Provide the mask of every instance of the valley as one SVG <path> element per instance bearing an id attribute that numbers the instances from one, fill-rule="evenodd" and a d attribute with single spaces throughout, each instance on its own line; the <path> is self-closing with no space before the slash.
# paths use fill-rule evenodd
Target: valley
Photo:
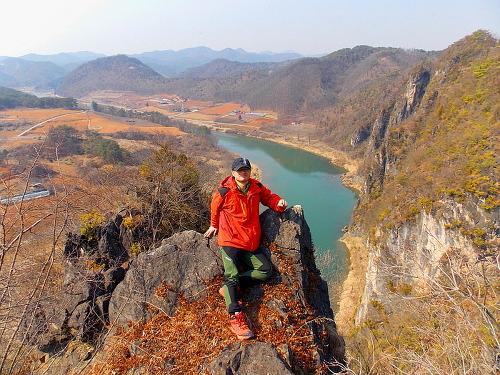
<path id="1" fill-rule="evenodd" d="M 64 234 L 72 229 L 78 238 L 82 215 L 91 219 L 99 213 L 126 212 L 129 229 L 149 218 L 156 223 L 171 225 L 181 221 L 176 213 L 191 213 L 192 202 L 201 210 L 192 217 L 196 232 L 206 218 L 207 197 L 202 194 L 212 188 L 234 155 L 218 148 L 212 130 L 266 139 L 322 155 L 348 171 L 342 176 L 343 184 L 357 190 L 357 203 L 343 239 L 350 251 L 349 275 L 343 286 L 341 306 L 335 319 L 354 367 L 362 373 L 393 374 L 395 363 L 402 373 L 424 374 L 426 369 L 413 367 L 424 360 L 439 373 L 469 372 L 486 373 L 498 364 L 500 341 L 498 337 L 498 263 L 500 206 L 498 168 L 500 111 L 498 39 L 481 29 L 440 52 L 431 52 L 362 46 L 341 50 L 320 58 L 300 59 L 269 70 L 247 71 L 237 76 L 220 76 L 221 70 L 204 67 L 197 78 L 166 79 L 138 61 L 122 55 L 89 62 L 66 76 L 60 86 L 57 100 L 38 100 L 5 90 L 3 105 L 17 107 L 0 111 L 2 198 L 40 189 L 53 191 L 53 195 L 2 207 L 4 260 L 12 262 L 11 270 L 40 269 L 53 262 L 53 291 L 61 281 L 61 257 Z M 161 192 L 174 195 L 156 205 L 155 193 L 175 177 L 192 185 L 170 186 Z M 196 191 L 191 197 L 205 198 L 184 204 L 177 192 Z M 59 106 L 72 109 L 26 109 L 19 102 L 34 106 Z M 126 238 L 127 250 L 137 256 L 137 247 Z M 100 263 L 86 264 L 88 272 L 99 272 Z M 181 203 L 181 210 L 167 212 L 173 202 Z M 14 273 L 13 284 L 23 279 L 23 272 Z M 49 254 L 48 261 L 40 262 L 41 254 Z M 322 215 L 321 207 L 312 214 Z"/>

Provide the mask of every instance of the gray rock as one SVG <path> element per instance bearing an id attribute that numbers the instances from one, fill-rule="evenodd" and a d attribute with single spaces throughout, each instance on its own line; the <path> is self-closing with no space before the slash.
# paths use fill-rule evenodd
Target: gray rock
<path id="1" fill-rule="evenodd" d="M 289 366 L 283 358 L 273 346 L 267 343 L 261 342 L 257 342 L 247 345 L 238 342 L 230 346 L 217 358 L 210 363 L 206 369 L 210 375 L 274 375 L 279 374 L 281 375 L 294 374 Z"/>
<path id="2" fill-rule="evenodd" d="M 37 314 L 40 318 L 33 336 L 45 330 L 46 341 L 52 340 L 53 350 L 43 350 L 53 354 L 72 338 L 92 343 L 100 343 L 99 336 L 106 332 L 106 326 L 109 322 L 124 326 L 128 322 L 146 321 L 159 311 L 171 316 L 175 314 L 179 298 L 202 299 L 206 296 L 206 282 L 224 273 L 218 246 L 215 239 L 208 241 L 202 234 L 192 231 L 186 231 L 165 239 L 158 248 L 140 254 L 128 262 L 128 266 L 122 266 L 122 262 L 127 257 L 124 252 L 123 237 L 119 229 L 119 220 L 115 219 L 101 228 L 97 243 L 92 245 L 81 241 L 77 236 L 69 236 L 65 252 L 68 261 L 63 285 L 64 293 L 58 306 L 59 318 L 46 323 L 47 310 L 41 309 Z M 276 269 L 270 282 L 284 284 L 287 289 L 293 291 L 293 298 L 315 317 L 307 326 L 315 340 L 317 350 L 314 354 L 319 368 L 326 363 L 344 362 L 345 342 L 337 333 L 328 296 L 328 288 L 315 264 L 311 234 L 300 206 L 295 206 L 282 213 L 268 210 L 261 214 L 262 234 L 262 244 Z M 292 374 L 293 355 L 289 347 L 283 343 L 278 350 L 269 343 L 255 341 L 242 343 L 238 342 L 226 348 L 219 357 L 210 363 L 203 363 L 202 358 L 199 366 L 211 374 L 246 374 Z M 275 326 L 278 330 L 287 328 L 289 311 L 285 302 L 291 296 L 277 296 L 265 302 L 268 308 L 276 312 Z M 264 293 L 263 287 L 257 285 L 246 289 L 245 299 L 258 304 Z M 106 266 L 101 270 L 89 270 L 82 266 L 86 259 L 95 260 L 98 265 L 104 260 Z M 331 365 L 324 373 L 335 373 L 336 367 Z M 141 373 L 142 367 L 131 369 L 129 373 Z M 165 373 L 169 371 L 170 362 L 166 360 Z M 48 332 L 48 327 L 53 327 L 53 333 Z M 95 358 L 101 358 L 97 350 Z M 272 244 L 273 252 L 268 249 Z"/>
<path id="3" fill-rule="evenodd" d="M 193 231 L 185 231 L 166 239 L 160 247 L 149 252 L 142 253 L 130 263 L 129 269 L 124 279 L 115 289 L 109 305 L 109 315 L 110 321 L 122 324 L 131 321 L 146 320 L 152 316 L 154 310 L 163 312 L 169 315 L 174 313 L 179 295 L 198 298 L 203 297 L 206 286 L 203 282 L 221 274 L 223 270 L 217 245 L 213 240 L 209 243 L 201 234 Z M 161 286 L 163 282 L 171 289 L 160 299 L 155 293 L 157 288 Z"/>

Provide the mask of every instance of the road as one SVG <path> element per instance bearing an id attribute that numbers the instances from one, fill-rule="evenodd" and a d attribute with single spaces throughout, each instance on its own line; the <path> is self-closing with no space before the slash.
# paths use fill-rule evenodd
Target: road
<path id="1" fill-rule="evenodd" d="M 27 133 L 40 126 L 57 118 L 63 117 L 65 116 L 74 115 L 74 113 L 65 113 L 67 114 L 63 114 L 52 117 L 41 122 L 36 124 L 33 126 L 17 135 L 16 138 L 22 137 L 23 136 Z M 80 112 L 84 112 L 86 111 L 82 111 Z"/>

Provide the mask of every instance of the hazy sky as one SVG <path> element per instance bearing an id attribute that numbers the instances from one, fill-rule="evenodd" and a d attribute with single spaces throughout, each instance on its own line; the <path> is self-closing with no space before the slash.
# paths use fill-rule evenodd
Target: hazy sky
<path id="1" fill-rule="evenodd" d="M 478 29 L 490 30 L 496 38 L 500 38 L 500 0 L 261 0 L 41 0 L 34 2 L 11 0 L 0 5 L 0 56 L 20 56 L 27 53 L 52 54 L 63 52 L 89 51 L 110 55 L 122 53 L 129 54 L 160 50 L 176 50 L 204 45 L 218 51 L 225 48 L 242 48 L 249 52 L 271 51 L 276 52 L 293 51 L 305 54 L 322 54 L 359 45 L 412 48 L 428 50 L 440 50 Z"/>

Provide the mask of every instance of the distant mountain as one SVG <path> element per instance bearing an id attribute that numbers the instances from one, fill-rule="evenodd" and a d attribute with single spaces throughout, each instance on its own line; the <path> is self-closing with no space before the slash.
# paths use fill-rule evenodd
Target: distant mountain
<path id="1" fill-rule="evenodd" d="M 164 78 L 157 72 L 137 59 L 129 57 L 125 55 L 115 55 L 117 56 L 105 57 L 93 60 L 80 66 L 65 77 L 56 88 L 56 94 L 65 96 L 80 97 L 92 91 L 104 89 L 110 89 L 128 91 L 128 90 L 140 93 L 146 93 L 154 91 L 157 86 L 163 84 Z"/>
<path id="2" fill-rule="evenodd" d="M 40 88 L 53 88 L 57 83 L 67 72 L 65 69 L 50 62 L 40 62 L 30 61 L 20 58 L 8 58 L 0 61 L 0 85 L 11 87 L 26 87 L 28 86 Z"/>
<path id="3" fill-rule="evenodd" d="M 265 62 L 247 63 L 232 61 L 225 59 L 216 59 L 204 65 L 187 69 L 180 74 L 181 77 L 199 78 L 204 79 L 215 77 L 219 78 L 236 76 L 249 71 L 255 70 L 269 71 L 283 66 L 289 62 Z"/>
<path id="4" fill-rule="evenodd" d="M 367 89 L 372 85 L 378 86 L 390 77 L 393 83 L 397 77 L 402 76 L 416 63 L 434 55 L 424 51 L 409 51 L 393 48 L 376 48 L 365 46 L 359 46 L 354 48 L 341 50 L 320 58 L 304 58 L 292 61 L 285 65 L 273 70 L 248 71 L 234 77 L 179 80 L 169 81 L 167 92 L 174 92 L 193 99 L 223 101 L 234 101 L 247 103 L 253 108 L 273 110 L 284 116 L 310 115 L 328 108 L 356 92 Z"/>
<path id="5" fill-rule="evenodd" d="M 253 53 L 247 52 L 242 49 L 232 49 L 228 48 L 220 51 L 215 51 L 207 47 L 196 47 L 176 51 L 170 50 L 147 52 L 139 54 L 127 55 L 137 59 L 165 77 L 173 77 L 197 75 L 208 79 L 211 67 L 206 67 L 199 71 L 192 71 L 184 74 L 184 70 L 202 66 L 215 60 L 222 59 L 242 63 L 278 63 L 304 57 L 296 53 L 275 53 L 271 52 L 259 53 Z M 108 56 L 87 51 L 63 53 L 49 55 L 29 54 L 19 57 L 0 57 L 0 63 L 10 64 L 19 59 L 28 62 L 17 67 L 15 74 L 11 74 L 11 68 L 6 67 L 0 68 L 0 84 L 10 87 L 32 86 L 43 87 L 53 87 L 61 77 L 87 62 Z M 228 74 L 233 75 L 248 69 L 267 69 L 264 65 L 252 67 L 240 65 L 237 69 L 234 64 L 230 69 L 228 64 L 229 70 Z M 49 62 L 63 69 L 48 68 Z M 224 76 L 218 68 L 215 76 Z M 6 73 L 7 77 L 1 73 Z"/>
<path id="6" fill-rule="evenodd" d="M 377 48 L 365 46 L 360 46 L 350 49 L 344 49 L 320 58 L 304 58 L 284 63 L 240 63 L 221 59 L 215 60 L 201 67 L 189 69 L 182 78 L 168 79 L 138 60 L 124 55 L 98 59 L 83 65 L 68 75 L 58 87 L 56 93 L 67 96 L 81 97 L 93 91 L 105 89 L 128 90 L 143 94 L 162 93 L 175 93 L 192 99 L 211 100 L 225 102 L 234 101 L 247 103 L 253 108 L 276 111 L 283 117 L 319 114 L 336 104 L 354 95 L 363 95 L 364 91 L 382 87 L 388 92 L 398 77 L 404 77 L 414 64 L 434 56 L 433 53 L 422 51 L 409 51 L 393 48 Z M 362 122 L 363 118 L 352 121 Z"/>
<path id="7" fill-rule="evenodd" d="M 42 61 L 51 62 L 55 64 L 65 68 L 67 70 L 71 70 L 82 64 L 87 62 L 98 58 L 105 57 L 106 55 L 85 51 L 78 52 L 66 53 L 61 53 L 50 55 L 29 54 L 21 56 L 22 59 L 30 61 Z"/>
<path id="8" fill-rule="evenodd" d="M 0 66 L 0 86 L 11 87 L 12 87 L 16 86 L 17 80 L 13 77 L 1 71 L 1 65 Z"/>
<path id="9" fill-rule="evenodd" d="M 273 52 L 259 53 L 247 52 L 242 49 L 233 49 L 227 48 L 220 51 L 216 51 L 206 47 L 197 47 L 184 49 L 177 51 L 170 50 L 147 52 L 139 54 L 129 55 L 138 59 L 144 63 L 152 67 L 166 77 L 178 77 L 184 70 L 206 64 L 214 60 L 221 59 L 244 63 L 267 62 L 281 62 L 305 57 L 297 53 L 271 53 Z"/>

